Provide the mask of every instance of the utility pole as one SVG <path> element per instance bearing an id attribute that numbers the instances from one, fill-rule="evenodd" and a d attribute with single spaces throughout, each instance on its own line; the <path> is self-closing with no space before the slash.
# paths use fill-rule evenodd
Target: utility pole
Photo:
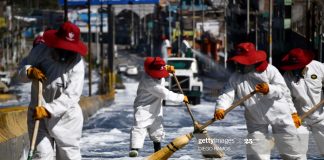
<path id="1" fill-rule="evenodd" d="M 255 45 L 257 51 L 258 49 L 258 14 L 256 10 L 255 19 Z"/>
<path id="2" fill-rule="evenodd" d="M 65 23 L 68 19 L 68 9 L 67 0 L 64 0 L 64 21 Z"/>
<path id="3" fill-rule="evenodd" d="M 203 29 L 202 33 L 204 32 L 204 28 L 205 16 L 205 12 L 204 14 L 205 10 L 204 5 L 205 7 L 204 2 L 204 0 L 202 0 L 202 27 L 203 25 L 202 29 Z"/>
<path id="4" fill-rule="evenodd" d="M 171 4 L 168 0 L 168 6 L 169 20 L 169 36 L 170 42 L 172 45 L 172 33 L 171 18 Z"/>
<path id="5" fill-rule="evenodd" d="M 133 4 L 129 4 L 131 5 L 130 9 L 131 7 L 131 48 L 133 48 L 135 44 L 134 42 L 135 40 L 134 32 L 135 34 L 134 29 L 134 13 Z"/>
<path id="6" fill-rule="evenodd" d="M 92 35 L 91 30 L 91 6 L 90 1 L 92 0 L 88 0 L 88 23 L 87 21 L 88 29 L 88 64 L 89 62 L 88 66 L 89 86 L 89 96 L 93 95 L 92 94 L 92 85 L 91 87 L 92 81 L 92 62 L 91 58 L 92 60 L 91 51 L 91 42 L 92 40 L 91 33 Z"/>
<path id="7" fill-rule="evenodd" d="M 224 36 L 224 67 L 227 68 L 227 60 L 228 56 L 227 49 L 227 0 L 225 0 L 224 3 L 225 3 L 224 6 L 224 31 L 225 29 L 224 33 L 225 31 Z"/>
<path id="8" fill-rule="evenodd" d="M 104 87 L 105 81 L 104 77 L 105 73 L 104 62 L 103 45 L 103 34 L 104 36 L 103 29 L 103 14 L 104 8 L 103 10 L 103 5 L 101 2 L 100 9 L 101 9 L 100 16 L 100 34 L 99 38 L 100 44 L 100 64 L 101 72 L 100 77 L 101 75 L 101 88 L 100 86 L 101 94 L 102 94 L 106 92 L 106 88 Z"/>
<path id="9" fill-rule="evenodd" d="M 192 23 L 193 29 L 193 38 L 192 45 L 195 50 L 195 3 L 194 5 L 195 0 L 192 1 L 192 5 L 193 19 L 193 23 L 192 21 L 193 25 Z"/>
<path id="10" fill-rule="evenodd" d="M 247 24 L 246 28 L 247 30 L 246 31 L 247 35 L 247 39 L 249 37 L 250 29 L 250 0 L 247 0 Z"/>
<path id="11" fill-rule="evenodd" d="M 311 31 L 310 27 L 310 23 L 309 19 L 311 18 L 310 11 L 310 0 L 306 0 L 306 6 L 305 4 L 306 8 L 306 17 L 307 21 L 305 21 L 306 25 L 305 23 L 306 29 L 306 39 L 309 41 L 311 41 L 311 37 L 310 33 L 311 35 L 310 31 L 311 33 L 310 29 Z"/>
<path id="12" fill-rule="evenodd" d="M 180 24 L 176 27 L 180 30 L 177 31 L 180 31 L 180 34 L 178 34 L 178 51 L 177 56 L 180 57 L 181 55 L 181 38 L 183 35 L 183 21 L 182 17 L 183 19 L 182 14 L 182 0 L 180 0 L 180 5 L 179 3 L 180 9 L 178 16 L 179 14 L 179 19 L 178 17 L 179 23 L 177 24 Z"/>
<path id="13" fill-rule="evenodd" d="M 273 0 L 269 0 L 269 63 L 272 64 L 272 23 L 273 7 Z"/>
<path id="14" fill-rule="evenodd" d="M 114 39 L 115 35 L 114 30 L 114 10 L 112 6 L 113 5 L 108 5 L 108 89 L 109 93 L 114 93 Z"/>

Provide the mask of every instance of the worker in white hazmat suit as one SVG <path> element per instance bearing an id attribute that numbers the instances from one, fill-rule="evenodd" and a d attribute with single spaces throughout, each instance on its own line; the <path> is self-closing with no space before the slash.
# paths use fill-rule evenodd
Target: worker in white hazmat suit
<path id="1" fill-rule="evenodd" d="M 168 57 L 170 57 L 172 53 L 171 54 L 172 47 L 170 42 L 167 36 L 166 35 L 162 35 L 161 40 L 162 38 L 161 50 L 161 54 L 164 61 L 167 61 Z"/>
<path id="2" fill-rule="evenodd" d="M 138 150 L 142 148 L 144 143 L 145 138 L 148 133 L 154 145 L 154 150 L 155 152 L 161 149 L 161 141 L 164 137 L 165 133 L 164 132 L 163 125 L 162 100 L 166 100 L 176 102 L 183 102 L 188 103 L 188 97 L 182 94 L 178 94 L 168 90 L 164 85 L 165 77 L 169 77 L 169 73 L 174 73 L 175 71 L 174 66 L 166 66 L 164 61 L 159 57 L 147 57 L 144 63 L 145 74 L 143 76 L 139 84 L 137 91 L 137 95 L 134 102 L 134 124 L 131 130 L 131 141 L 130 146 L 131 150 L 129 154 L 130 157 L 134 157 L 138 156 Z"/>
<path id="3" fill-rule="evenodd" d="M 240 99 L 255 90 L 260 93 L 254 95 L 243 103 L 245 110 L 245 116 L 248 132 L 247 139 L 253 140 L 246 144 L 247 158 L 249 160 L 265 160 L 270 159 L 271 141 L 267 140 L 268 134 L 268 126 L 271 125 L 274 138 L 278 149 L 282 158 L 287 160 L 296 159 L 301 159 L 301 156 L 298 150 L 299 144 L 296 132 L 296 127 L 300 125 L 300 120 L 293 105 L 288 87 L 279 71 L 273 66 L 266 61 L 266 53 L 263 51 L 256 51 L 254 45 L 250 43 L 239 44 L 240 53 L 228 60 L 236 63 L 236 72 L 232 74 L 227 85 L 224 88 L 222 94 L 218 97 L 215 110 L 214 117 L 215 119 L 219 120 L 224 118 L 224 111 L 234 102 L 235 98 Z"/>
<path id="4" fill-rule="evenodd" d="M 79 40 L 80 36 L 80 31 L 78 27 L 69 22 L 65 22 L 60 26 L 59 30 L 49 30 L 44 33 L 44 44 L 39 44 L 34 47 L 26 58 L 22 62 L 19 71 L 19 76 L 23 82 L 30 82 L 32 79 L 31 100 L 28 111 L 28 130 L 30 137 L 32 136 L 35 120 L 40 120 L 40 125 L 37 138 L 35 152 L 33 159 L 48 160 L 52 160 L 56 158 L 58 160 L 81 160 L 80 148 L 79 144 L 81 136 L 83 121 L 82 111 L 78 103 L 82 92 L 84 80 L 84 63 L 81 56 L 85 56 L 87 52 L 86 46 Z M 43 96 L 42 105 L 38 106 L 38 80 L 43 81 Z"/>
<path id="5" fill-rule="evenodd" d="M 296 48 L 289 51 L 287 55 L 286 54 L 282 60 L 282 65 L 280 68 L 285 71 L 284 76 L 288 87 L 289 87 L 294 104 L 297 110 L 299 115 L 302 115 L 309 110 L 323 99 L 323 94 L 324 72 L 324 64 L 320 62 L 313 60 L 314 54 L 310 51 L 299 48 Z M 302 141 L 302 147 L 304 147 L 306 153 L 308 148 L 309 130 L 313 133 L 314 138 L 321 155 L 324 156 L 324 116 L 323 107 L 321 107 L 311 115 L 304 119 L 303 128 L 304 130 L 299 131 Z"/>

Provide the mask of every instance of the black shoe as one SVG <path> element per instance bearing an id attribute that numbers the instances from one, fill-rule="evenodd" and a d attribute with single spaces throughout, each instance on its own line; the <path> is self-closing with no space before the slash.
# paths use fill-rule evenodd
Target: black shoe
<path id="1" fill-rule="evenodd" d="M 159 142 L 153 142 L 154 146 L 154 151 L 156 152 L 160 150 L 161 148 L 161 143 Z"/>

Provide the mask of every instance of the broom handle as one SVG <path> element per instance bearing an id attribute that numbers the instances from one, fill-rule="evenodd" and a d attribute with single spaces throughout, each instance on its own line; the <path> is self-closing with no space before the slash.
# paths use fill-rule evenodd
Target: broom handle
<path id="1" fill-rule="evenodd" d="M 35 148 L 36 141 L 39 127 L 40 120 L 36 120 L 35 123 L 34 129 L 32 137 L 31 145 L 30 150 L 28 155 L 28 159 L 26 160 L 32 160 L 33 155 Z M 42 105 L 41 104 L 42 98 L 42 82 L 40 81 L 38 81 L 38 106 Z"/>
<path id="2" fill-rule="evenodd" d="M 302 121 L 308 116 L 314 112 L 321 107 L 324 103 L 324 99 L 322 100 L 308 111 L 306 112 L 300 117 L 301 121 Z"/>
<path id="3" fill-rule="evenodd" d="M 253 91 L 239 100 L 237 101 L 233 104 L 227 109 L 225 111 L 224 115 L 225 115 L 236 107 L 238 106 L 251 97 L 256 93 L 258 93 L 255 90 Z M 200 126 L 200 130 L 204 129 L 205 128 L 217 120 L 213 118 L 209 120 L 201 127 Z"/>
<path id="4" fill-rule="evenodd" d="M 198 123 L 195 119 L 189 106 L 186 102 L 185 104 L 187 109 L 194 124 L 195 125 L 199 124 Z M 178 80 L 176 75 L 174 74 L 176 73 L 172 73 L 174 78 L 181 93 L 184 94 L 184 93 Z"/>

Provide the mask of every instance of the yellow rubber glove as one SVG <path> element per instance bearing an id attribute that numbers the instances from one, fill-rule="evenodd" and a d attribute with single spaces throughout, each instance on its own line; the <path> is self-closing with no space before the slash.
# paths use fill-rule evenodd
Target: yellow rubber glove
<path id="1" fill-rule="evenodd" d="M 46 80 L 46 76 L 44 75 L 42 71 L 35 67 L 31 67 L 27 69 L 27 76 L 31 79 L 38 80 L 44 82 L 42 81 Z"/>
<path id="2" fill-rule="evenodd" d="M 189 102 L 188 97 L 184 95 L 184 97 L 183 102 L 188 104 Z"/>
<path id="3" fill-rule="evenodd" d="M 35 107 L 34 116 L 33 116 L 35 120 L 40 120 L 46 118 L 50 118 L 50 115 L 46 109 L 42 106 L 37 106 Z"/>
<path id="4" fill-rule="evenodd" d="M 174 66 L 170 65 L 166 65 L 165 67 L 167 71 L 167 72 L 171 73 L 175 73 L 175 69 Z"/>
<path id="5" fill-rule="evenodd" d="M 224 119 L 225 115 L 225 110 L 223 109 L 216 109 L 214 115 L 214 119 L 219 120 Z"/>
<path id="6" fill-rule="evenodd" d="M 297 129 L 298 128 L 301 126 L 301 120 L 297 113 L 293 113 L 292 116 L 292 118 Z"/>
<path id="7" fill-rule="evenodd" d="M 265 95 L 268 94 L 269 90 L 269 85 L 266 83 L 260 83 L 256 85 L 255 88 L 255 89 L 257 92 L 265 94 Z"/>

